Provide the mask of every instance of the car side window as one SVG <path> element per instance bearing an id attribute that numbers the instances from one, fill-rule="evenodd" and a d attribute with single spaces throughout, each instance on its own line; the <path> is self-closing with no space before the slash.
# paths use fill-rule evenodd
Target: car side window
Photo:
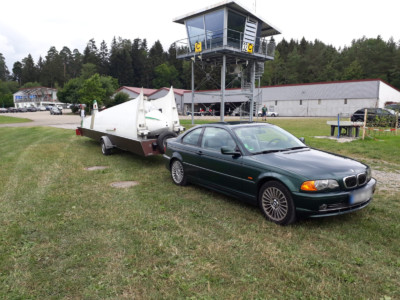
<path id="1" fill-rule="evenodd" d="M 380 109 L 380 113 L 383 115 L 390 115 L 392 114 L 388 111 L 383 109 Z"/>
<path id="2" fill-rule="evenodd" d="M 193 145 L 197 145 L 199 140 L 199 138 L 203 129 L 204 128 L 198 128 L 188 133 L 183 137 L 182 142 L 186 144 Z"/>
<path id="3" fill-rule="evenodd" d="M 236 144 L 231 135 L 225 130 L 221 128 L 211 127 L 207 127 L 204 132 L 201 145 L 202 148 L 218 151 L 220 151 L 221 147 L 222 147 L 226 146 L 231 148 L 235 148 Z"/>

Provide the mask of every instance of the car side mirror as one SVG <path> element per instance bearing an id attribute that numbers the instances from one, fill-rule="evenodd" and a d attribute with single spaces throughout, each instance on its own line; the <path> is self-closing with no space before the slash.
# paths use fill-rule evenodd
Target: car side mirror
<path id="1" fill-rule="evenodd" d="M 242 153 L 235 148 L 232 148 L 227 146 L 223 146 L 222 148 L 221 146 L 221 153 L 225 155 L 240 156 L 241 154 Z"/>
<path id="2" fill-rule="evenodd" d="M 304 137 L 300 137 L 299 139 L 301 142 L 305 144 L 305 138 Z"/>

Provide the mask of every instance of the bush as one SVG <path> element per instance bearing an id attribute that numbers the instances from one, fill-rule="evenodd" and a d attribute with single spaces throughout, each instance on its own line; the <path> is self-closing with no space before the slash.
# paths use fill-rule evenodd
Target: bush
<path id="1" fill-rule="evenodd" d="M 375 120 L 369 121 L 367 122 L 367 126 L 372 127 L 387 127 L 394 128 L 396 125 L 396 120 L 394 117 L 390 116 L 378 116 L 373 119 Z"/>

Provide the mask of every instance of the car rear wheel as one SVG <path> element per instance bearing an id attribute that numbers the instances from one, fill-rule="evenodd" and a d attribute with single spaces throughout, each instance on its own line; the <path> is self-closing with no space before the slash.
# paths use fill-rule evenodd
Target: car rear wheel
<path id="1" fill-rule="evenodd" d="M 171 167 L 171 175 L 172 179 L 175 184 L 183 186 L 187 184 L 187 181 L 182 162 L 176 159 L 172 162 Z"/>
<path id="2" fill-rule="evenodd" d="M 277 224 L 282 225 L 288 225 L 293 223 L 296 219 L 295 208 L 293 202 L 292 197 L 289 191 L 282 183 L 275 181 L 266 182 L 261 188 L 259 195 L 259 204 L 262 211 L 266 218 L 271 221 Z"/>

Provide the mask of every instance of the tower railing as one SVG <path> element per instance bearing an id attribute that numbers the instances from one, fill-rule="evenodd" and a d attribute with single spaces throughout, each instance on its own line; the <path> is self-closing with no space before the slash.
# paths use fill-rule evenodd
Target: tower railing
<path id="1" fill-rule="evenodd" d="M 211 31 L 207 31 L 203 34 L 180 40 L 175 42 L 176 52 L 176 56 L 179 57 L 191 54 L 195 54 L 195 43 L 202 42 L 202 52 L 218 50 L 222 48 L 229 48 L 241 51 L 246 51 L 247 47 L 246 43 L 244 43 L 243 38 L 244 33 L 230 29 L 224 29 L 226 30 Z M 266 37 L 257 37 L 253 46 L 253 51 L 249 52 L 252 53 L 259 54 L 273 58 L 275 53 L 275 42 L 273 38 L 268 41 Z M 225 45 L 224 43 L 224 33 L 227 37 Z"/>

